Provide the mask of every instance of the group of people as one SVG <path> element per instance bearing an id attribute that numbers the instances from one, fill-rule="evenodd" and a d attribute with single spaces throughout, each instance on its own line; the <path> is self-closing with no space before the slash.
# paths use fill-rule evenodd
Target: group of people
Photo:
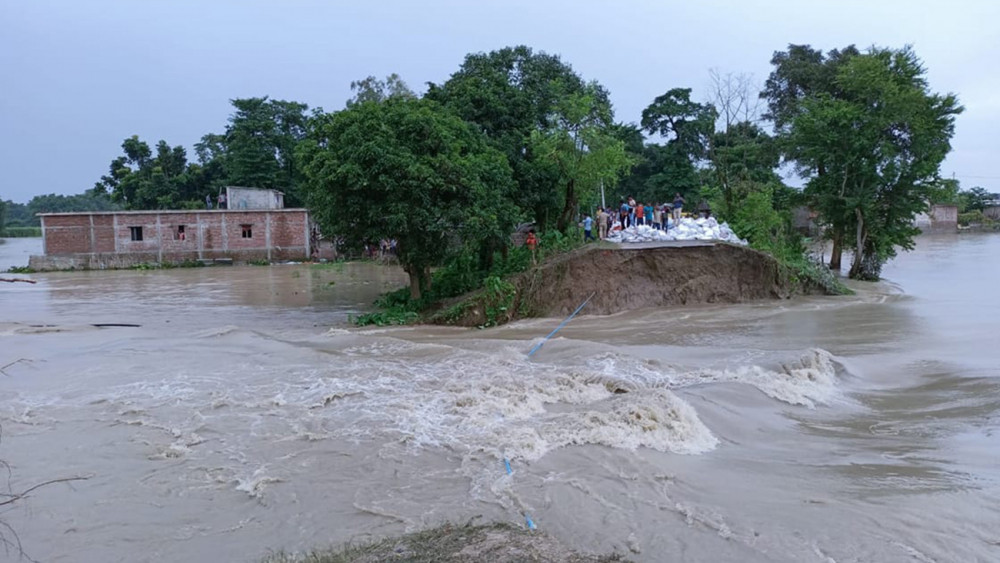
<path id="1" fill-rule="evenodd" d="M 621 230 L 632 226 L 647 225 L 659 230 L 667 230 L 670 220 L 675 224 L 680 221 L 685 203 L 685 199 L 680 193 L 676 193 L 672 202 L 659 204 L 637 202 L 631 196 L 620 201 L 618 209 L 599 207 L 594 218 L 586 215 L 583 221 L 584 234 L 585 240 L 595 240 L 593 233 L 593 224 L 597 224 L 599 239 L 604 240 L 614 228 L 614 223 L 619 222 Z"/>
<path id="2" fill-rule="evenodd" d="M 226 194 L 223 192 L 218 195 L 217 202 L 217 209 L 228 209 Z M 213 207 L 212 198 L 210 194 L 207 194 L 205 198 L 206 209 L 212 209 Z"/>

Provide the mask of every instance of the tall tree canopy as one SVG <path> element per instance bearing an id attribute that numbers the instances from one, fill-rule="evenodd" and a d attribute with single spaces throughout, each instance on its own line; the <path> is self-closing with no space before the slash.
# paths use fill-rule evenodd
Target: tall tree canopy
<path id="1" fill-rule="evenodd" d="M 804 45 L 790 44 L 787 51 L 776 52 L 771 61 L 773 68 L 760 95 L 767 103 L 768 110 L 763 117 L 774 124 L 779 146 L 785 159 L 796 164 L 800 162 L 799 146 L 788 142 L 791 127 L 795 117 L 802 113 L 807 102 L 820 96 L 826 96 L 839 100 L 844 94 L 836 78 L 841 66 L 861 52 L 853 45 L 832 50 L 825 54 L 820 50 Z M 845 233 L 840 224 L 833 224 L 827 233 L 833 242 L 830 264 L 831 269 L 840 270 Z M 824 162 L 818 162 L 814 170 L 800 169 L 801 175 L 814 174 L 821 177 L 827 172 Z"/>
<path id="2" fill-rule="evenodd" d="M 350 85 L 351 91 L 355 94 L 345 103 L 348 108 L 368 101 L 381 102 L 393 97 L 415 99 L 416 95 L 397 73 L 391 73 L 383 81 L 371 75 L 361 80 L 352 81 Z"/>
<path id="3" fill-rule="evenodd" d="M 224 137 L 224 166 L 227 182 L 232 185 L 282 190 L 285 194 L 286 202 L 292 207 L 302 202 L 297 192 L 301 179 L 294 157 L 295 146 L 305 137 L 308 105 L 295 102 L 264 98 L 235 99 L 231 101 L 236 111 L 231 115 Z"/>
<path id="4" fill-rule="evenodd" d="M 598 186 L 605 183 L 612 187 L 619 177 L 633 163 L 625 149 L 625 143 L 617 138 L 612 130 L 610 108 L 601 102 L 599 85 L 593 83 L 586 86 L 583 92 L 566 95 L 556 104 L 555 118 L 547 128 L 533 131 L 531 141 L 531 148 L 541 161 L 549 163 L 558 173 L 558 178 L 562 185 L 563 208 L 558 218 L 557 229 L 564 232 L 574 218 L 581 200 L 594 201 Z"/>
<path id="5" fill-rule="evenodd" d="M 530 210 L 536 222 L 543 228 L 562 215 L 565 199 L 560 196 L 565 187 L 558 169 L 549 158 L 539 158 L 531 136 L 534 132 L 550 130 L 560 122 L 559 103 L 567 96 L 585 95 L 591 97 L 592 120 L 601 120 L 602 127 L 611 127 L 611 121 L 603 118 L 612 114 L 607 90 L 595 83 L 589 85 L 558 56 L 534 51 L 524 45 L 490 52 L 469 54 L 457 72 L 441 85 L 431 85 L 426 97 L 439 102 L 484 133 L 492 145 L 505 154 L 513 171 L 516 184 L 515 201 L 520 208 Z"/>
<path id="6" fill-rule="evenodd" d="M 315 218 L 326 233 L 337 233 L 354 243 L 392 239 L 398 240 L 397 256 L 410 277 L 411 297 L 418 298 L 430 287 L 429 268 L 439 264 L 461 244 L 509 234 L 519 216 L 507 198 L 514 187 L 505 155 L 490 147 L 481 133 L 432 101 L 392 97 L 384 102 L 363 102 L 340 112 L 317 117 L 314 130 L 298 150 L 306 180 L 307 198 Z"/>
<path id="7" fill-rule="evenodd" d="M 895 254 L 897 248 L 911 249 L 913 236 L 918 232 L 912 224 L 915 214 L 926 209 L 927 200 L 937 191 L 939 166 L 949 151 L 956 116 L 963 111 L 955 96 L 931 93 L 923 67 L 911 48 L 896 50 L 873 48 L 870 52 L 852 57 L 839 66 L 833 82 L 838 96 L 822 93 L 806 98 L 790 123 L 787 143 L 794 151 L 798 163 L 809 175 L 806 191 L 814 207 L 834 230 L 854 235 L 844 241 L 856 250 L 849 275 L 853 278 L 874 280 L 879 278 L 882 265 Z"/>

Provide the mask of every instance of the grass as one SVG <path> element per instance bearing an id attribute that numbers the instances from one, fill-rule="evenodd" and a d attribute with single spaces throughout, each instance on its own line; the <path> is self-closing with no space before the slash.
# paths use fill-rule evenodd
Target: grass
<path id="1" fill-rule="evenodd" d="M 5 271 L 7 273 L 24 274 L 32 274 L 37 271 L 27 266 L 14 266 Z"/>
<path id="2" fill-rule="evenodd" d="M 597 563 L 627 561 L 618 555 L 590 556 L 577 554 L 546 535 L 505 524 L 470 525 L 448 524 L 395 538 L 388 538 L 362 544 L 351 544 L 324 550 L 317 550 L 301 555 L 293 555 L 282 552 L 273 553 L 262 559 L 260 563 L 372 563 L 386 561 L 405 563 L 436 563 L 442 561 L 488 561 L 502 563 L 526 561 L 540 562 Z"/>

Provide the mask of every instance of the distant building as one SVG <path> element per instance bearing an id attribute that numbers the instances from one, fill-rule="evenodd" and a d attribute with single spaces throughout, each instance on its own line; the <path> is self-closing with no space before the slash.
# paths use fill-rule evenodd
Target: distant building
<path id="1" fill-rule="evenodd" d="M 230 259 L 236 261 L 263 260 L 308 260 L 312 253 L 315 234 L 306 209 L 248 209 L 90 212 L 40 214 L 45 256 L 31 256 L 29 266 L 37 270 L 125 268 L 143 263 L 174 263 L 192 260 Z"/>
<path id="2" fill-rule="evenodd" d="M 914 217 L 914 226 L 923 231 L 932 231 L 936 232 L 957 231 L 958 227 L 958 207 L 954 205 L 942 205 L 936 204 L 930 206 L 929 210 Z"/>

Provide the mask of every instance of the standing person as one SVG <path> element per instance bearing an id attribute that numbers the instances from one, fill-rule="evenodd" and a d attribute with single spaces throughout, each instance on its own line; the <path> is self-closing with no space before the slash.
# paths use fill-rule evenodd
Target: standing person
<path id="1" fill-rule="evenodd" d="M 676 223 L 680 222 L 682 210 L 685 201 L 679 192 L 675 193 L 675 197 L 673 201 L 673 208 L 672 213 L 674 222 Z"/>
<path id="2" fill-rule="evenodd" d="M 608 221 L 609 216 L 608 215 L 603 208 L 598 208 L 597 218 L 598 228 L 599 233 L 598 238 L 602 240 L 606 239 L 607 235 L 609 222 Z"/>
<path id="3" fill-rule="evenodd" d="M 530 229 L 524 244 L 530 249 L 532 259 L 532 263 L 534 266 L 537 262 L 536 250 L 538 245 L 538 240 L 535 233 L 534 229 Z"/>
<path id="4" fill-rule="evenodd" d="M 664 228 L 662 220 L 662 209 L 660 205 L 653 205 L 653 228 L 659 230 Z"/>
<path id="5" fill-rule="evenodd" d="M 645 224 L 647 225 L 654 226 L 654 221 L 653 204 L 647 203 L 644 208 L 645 218 Z"/>
<path id="6" fill-rule="evenodd" d="M 207 194 L 205 199 L 206 209 L 212 209 L 212 199 L 210 194 Z"/>
<path id="7" fill-rule="evenodd" d="M 635 208 L 636 210 L 637 225 L 645 225 L 645 207 L 642 203 L 638 203 Z"/>
<path id="8" fill-rule="evenodd" d="M 619 209 L 621 228 L 623 230 L 629 226 L 627 225 L 629 212 L 629 206 L 623 199 L 620 203 L 620 211 Z"/>
<path id="9" fill-rule="evenodd" d="M 585 214 L 583 222 L 584 234 L 584 240 L 585 244 L 588 240 L 595 240 L 592 234 L 593 220 L 589 214 Z"/>
<path id="10" fill-rule="evenodd" d="M 218 197 L 218 209 L 228 209 L 227 201 L 227 197 L 225 192 L 221 192 Z"/>

